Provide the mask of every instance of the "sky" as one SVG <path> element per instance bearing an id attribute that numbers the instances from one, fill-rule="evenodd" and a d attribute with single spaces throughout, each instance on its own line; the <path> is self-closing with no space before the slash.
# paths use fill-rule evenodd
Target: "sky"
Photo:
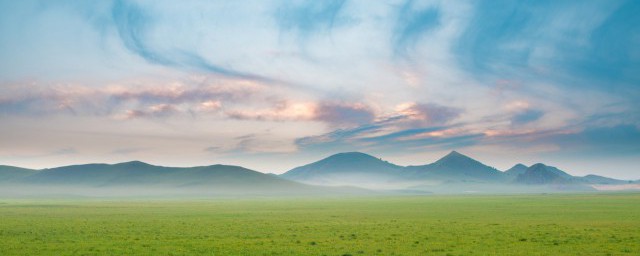
<path id="1" fill-rule="evenodd" d="M 0 164 L 36 168 L 98 162 L 111 163 L 139 160 L 158 165 L 181 166 L 235 164 L 263 172 L 280 173 L 339 152 L 362 151 L 401 165 L 420 165 L 433 162 L 453 149 L 504 171 L 516 163 L 532 164 L 542 162 L 576 175 L 597 174 L 626 179 L 640 179 L 640 14 L 640 1 L 593 0 L 581 1 L 360 1 L 342 0 L 308 1 L 26 1 L 0 0 Z"/>

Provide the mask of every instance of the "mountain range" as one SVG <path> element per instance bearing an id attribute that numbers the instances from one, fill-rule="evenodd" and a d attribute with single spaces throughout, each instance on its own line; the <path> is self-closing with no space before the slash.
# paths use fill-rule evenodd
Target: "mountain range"
<path id="1" fill-rule="evenodd" d="M 51 193 L 65 195 L 70 194 L 87 195 L 126 195 L 130 192 L 132 196 L 144 195 L 252 195 L 313 194 L 352 193 L 359 190 L 341 188 L 333 189 L 308 185 L 255 171 L 238 166 L 224 165 L 217 165 L 182 168 L 157 166 L 138 161 L 113 164 L 95 164 L 75 165 L 39 170 L 34 170 L 9 166 L 0 166 L 0 195 L 5 194 L 20 195 L 47 194 Z"/>
<path id="2" fill-rule="evenodd" d="M 613 186 L 635 184 L 639 182 L 620 180 L 594 175 L 588 175 L 583 177 L 573 176 L 557 168 L 539 163 L 529 166 L 518 164 L 505 171 L 498 170 L 453 150 L 452 152 L 430 164 L 414 166 L 400 166 L 361 152 L 339 153 L 309 164 L 292 169 L 280 175 L 265 174 L 238 166 L 224 165 L 215 165 L 183 168 L 158 166 L 136 161 L 113 164 L 95 164 L 75 165 L 39 170 L 0 165 L 0 194 L 29 194 L 29 191 L 38 191 L 42 194 L 75 192 L 81 194 L 85 191 L 92 191 L 98 194 L 109 194 L 115 191 L 122 195 L 131 192 L 135 194 L 175 194 L 206 195 L 227 194 L 231 195 L 246 194 L 262 195 L 269 194 L 363 194 L 384 192 L 435 193 L 459 193 L 478 192 L 495 193 L 504 192 L 515 193 L 561 191 L 585 191 L 592 190 L 599 185 Z"/>
<path id="3" fill-rule="evenodd" d="M 445 192 L 462 192 L 471 189 L 478 192 L 487 191 L 503 191 L 514 192 L 550 189 L 557 190 L 594 190 L 593 185 L 614 185 L 628 184 L 635 182 L 614 179 L 595 175 L 588 175 L 583 177 L 573 176 L 555 167 L 539 163 L 529 166 L 518 164 L 503 172 L 456 151 L 453 151 L 435 162 L 424 165 L 403 167 L 360 152 L 340 153 L 307 165 L 295 168 L 281 175 L 285 178 L 303 183 L 319 185 L 344 185 L 362 187 L 372 189 L 406 189 Z"/>

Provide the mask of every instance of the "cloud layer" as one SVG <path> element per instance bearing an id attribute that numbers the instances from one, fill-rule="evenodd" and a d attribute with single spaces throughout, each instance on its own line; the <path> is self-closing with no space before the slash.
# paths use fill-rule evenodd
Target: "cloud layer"
<path id="1" fill-rule="evenodd" d="M 638 178 L 637 136 L 640 125 L 640 75 L 640 21 L 638 1 L 529 2 L 497 1 L 380 1 L 329 0 L 325 1 L 188 2 L 110 1 L 104 2 L 0 1 L 0 82 L 0 159 L 1 163 L 42 167 L 68 161 L 70 155 L 88 161 L 128 160 L 132 158 L 165 164 L 230 162 L 269 171 L 280 171 L 322 155 L 349 149 L 385 155 L 399 163 L 418 164 L 445 151 L 455 149 L 482 156 L 504 156 L 492 161 L 505 168 L 519 161 L 551 159 L 553 165 L 595 173 L 610 172 L 621 177 Z M 617 162 L 615 170 L 591 169 L 612 162 Z"/>

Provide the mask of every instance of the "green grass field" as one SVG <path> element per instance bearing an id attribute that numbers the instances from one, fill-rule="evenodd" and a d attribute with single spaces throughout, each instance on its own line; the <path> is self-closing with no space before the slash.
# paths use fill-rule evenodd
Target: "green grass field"
<path id="1" fill-rule="evenodd" d="M 310 199 L 273 199 L 131 200 L 0 200 L 0 255 L 266 255 L 550 255 L 640 255 L 640 194 L 532 195 L 502 196 L 443 196 L 334 198 Z"/>

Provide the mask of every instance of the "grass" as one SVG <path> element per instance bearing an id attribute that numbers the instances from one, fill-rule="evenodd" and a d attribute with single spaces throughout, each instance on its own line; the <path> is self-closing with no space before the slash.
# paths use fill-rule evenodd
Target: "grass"
<path id="1" fill-rule="evenodd" d="M 513 255 L 640 255 L 640 194 L 583 194 L 577 195 L 459 196 L 384 197 L 304 199 L 279 199 L 145 200 L 0 200 L 0 255 L 221 255 Z"/>

